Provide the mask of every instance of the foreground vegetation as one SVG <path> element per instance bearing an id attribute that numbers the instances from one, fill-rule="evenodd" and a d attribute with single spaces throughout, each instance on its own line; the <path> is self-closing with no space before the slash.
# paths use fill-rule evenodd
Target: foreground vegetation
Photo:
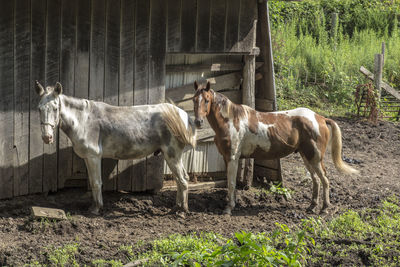
<path id="1" fill-rule="evenodd" d="M 138 242 L 134 244 L 121 244 L 119 257 L 114 259 L 94 259 L 90 265 L 95 266 L 121 266 L 129 262 L 135 262 L 141 265 L 155 266 L 298 266 L 311 265 L 320 266 L 325 264 L 332 265 L 348 264 L 382 266 L 400 266 L 400 204 L 398 198 L 393 196 L 383 201 L 379 207 L 363 209 L 359 211 L 349 210 L 328 221 L 320 218 L 311 218 L 302 221 L 301 225 L 290 228 L 283 224 L 276 223 L 276 229 L 271 232 L 254 233 L 242 232 L 235 233 L 230 237 L 225 237 L 215 233 L 192 233 L 187 235 L 175 234 L 165 238 L 153 241 L 149 244 Z M 76 242 L 59 247 L 44 247 L 43 252 L 46 259 L 45 263 L 54 266 L 79 266 L 77 259 L 82 250 L 78 239 Z M 31 266 L 43 266 L 38 262 L 31 262 Z"/>

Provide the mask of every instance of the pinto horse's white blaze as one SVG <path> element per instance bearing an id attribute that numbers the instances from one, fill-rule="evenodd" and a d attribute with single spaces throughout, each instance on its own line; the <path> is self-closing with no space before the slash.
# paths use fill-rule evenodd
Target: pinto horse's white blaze
<path id="1" fill-rule="evenodd" d="M 185 145 L 196 146 L 195 126 L 186 112 L 171 104 L 146 105 L 117 107 L 105 103 L 71 97 L 62 94 L 62 86 L 58 82 L 55 87 L 46 90 L 37 81 L 36 91 L 41 98 L 39 108 L 42 127 L 43 140 L 47 143 L 53 139 L 45 136 L 50 135 L 49 130 L 60 125 L 61 130 L 68 136 L 77 155 L 84 159 L 88 170 L 90 184 L 95 205 L 93 212 L 98 213 L 103 204 L 102 195 L 101 158 L 126 159 L 135 159 L 144 157 L 150 154 L 162 152 L 168 165 L 175 176 L 178 188 L 176 200 L 176 204 L 179 209 L 188 210 L 188 175 L 182 164 L 182 155 Z"/>
<path id="2" fill-rule="evenodd" d="M 238 162 L 239 158 L 276 159 L 284 157 L 294 152 L 299 152 L 304 161 L 306 167 L 311 174 L 313 181 L 313 196 L 309 209 L 313 211 L 318 204 L 319 184 L 315 174 L 319 177 L 323 186 L 323 206 L 321 212 L 326 212 L 331 205 L 329 198 L 329 183 L 323 163 L 324 154 L 331 139 L 332 158 L 336 168 L 343 173 L 351 174 L 359 172 L 343 162 L 341 158 L 342 143 L 340 129 L 334 121 L 323 117 L 306 108 L 275 112 L 258 112 L 248 106 L 234 104 L 226 97 L 209 89 L 209 83 L 206 87 L 195 84 L 196 93 L 194 97 L 195 115 L 197 119 L 202 120 L 205 115 L 216 134 L 214 139 L 217 147 L 224 159 L 227 167 L 228 191 L 228 204 L 224 212 L 230 214 L 235 205 L 235 191 Z M 208 105 L 198 105 L 201 100 L 206 98 L 210 100 Z"/>

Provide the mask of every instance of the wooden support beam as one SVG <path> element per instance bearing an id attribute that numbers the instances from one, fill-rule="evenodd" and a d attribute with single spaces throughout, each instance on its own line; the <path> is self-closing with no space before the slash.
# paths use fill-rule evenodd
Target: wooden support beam
<path id="1" fill-rule="evenodd" d="M 255 69 L 256 64 L 254 55 L 244 56 L 245 64 L 243 71 L 242 97 L 242 103 L 252 108 L 255 108 L 255 73 L 256 67 Z M 247 188 L 251 187 L 253 182 L 254 159 L 243 159 L 239 161 L 238 175 L 237 179 L 238 181 L 238 185 L 242 184 L 242 187 Z"/>
<path id="2" fill-rule="evenodd" d="M 258 23 L 257 46 L 260 47 L 260 57 L 264 64 L 260 69 L 262 79 L 257 82 L 257 87 L 255 103 L 256 109 L 262 111 L 273 111 L 277 110 L 274 74 L 274 70 L 270 24 L 269 17 L 268 0 L 260 0 L 258 3 Z M 273 161 L 276 163 L 271 163 L 270 161 L 258 160 L 255 161 L 254 174 L 257 177 L 267 177 L 268 180 L 277 181 L 275 180 L 282 181 L 280 169 L 280 161 L 279 159 Z M 273 170 L 269 169 L 270 165 L 278 166 L 279 168 Z"/>
<path id="3" fill-rule="evenodd" d="M 242 76 L 240 72 L 235 72 L 228 74 L 209 78 L 205 80 L 199 80 L 198 83 L 203 83 L 208 81 L 211 83 L 211 87 L 214 91 L 218 91 L 228 89 L 233 89 L 238 88 L 241 82 Z M 166 98 L 171 100 L 175 102 L 189 100 L 193 95 L 194 91 L 194 87 L 193 82 L 185 85 L 173 88 L 166 89 Z"/>
<path id="4" fill-rule="evenodd" d="M 179 72 L 208 72 L 213 71 L 211 72 L 226 71 L 239 71 L 243 69 L 243 64 L 241 63 L 214 63 L 212 64 L 182 64 L 170 65 L 166 65 L 166 72 L 168 73 Z M 257 62 L 256 65 L 256 69 L 260 68 L 263 64 L 263 62 Z"/>

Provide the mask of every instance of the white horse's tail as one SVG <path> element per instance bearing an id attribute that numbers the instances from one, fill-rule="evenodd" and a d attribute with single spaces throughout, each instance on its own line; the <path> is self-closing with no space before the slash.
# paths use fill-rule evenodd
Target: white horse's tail
<path id="1" fill-rule="evenodd" d="M 184 144 L 188 144 L 195 148 L 196 146 L 196 128 L 193 122 L 187 113 L 183 110 L 172 104 L 165 103 L 163 106 L 163 117 L 168 127 L 172 133 L 178 140 Z"/>
<path id="2" fill-rule="evenodd" d="M 359 173 L 359 171 L 351 167 L 345 163 L 342 159 L 342 138 L 341 131 L 339 127 L 336 123 L 336 122 L 330 119 L 326 119 L 326 123 L 330 125 L 331 126 L 332 136 L 330 141 L 331 145 L 332 157 L 335 167 L 341 172 L 347 174 L 355 174 Z"/>

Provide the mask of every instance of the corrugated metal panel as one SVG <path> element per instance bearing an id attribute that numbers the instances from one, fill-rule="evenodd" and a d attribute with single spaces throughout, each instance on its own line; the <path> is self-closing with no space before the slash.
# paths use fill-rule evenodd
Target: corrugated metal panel
<path id="1" fill-rule="evenodd" d="M 218 172 L 225 171 L 225 164 L 223 159 L 213 142 L 202 142 L 197 145 L 196 150 L 187 148 L 183 156 L 183 163 L 188 173 L 199 173 Z M 209 55 L 195 55 L 167 54 L 166 63 L 167 65 L 180 64 L 190 64 L 213 63 L 222 63 L 241 62 L 242 60 L 241 56 Z M 223 74 L 220 72 L 196 72 L 181 72 L 177 73 L 167 73 L 166 78 L 166 90 L 186 84 L 192 83 L 197 80 Z M 164 174 L 172 174 L 165 161 L 164 168 Z"/>

